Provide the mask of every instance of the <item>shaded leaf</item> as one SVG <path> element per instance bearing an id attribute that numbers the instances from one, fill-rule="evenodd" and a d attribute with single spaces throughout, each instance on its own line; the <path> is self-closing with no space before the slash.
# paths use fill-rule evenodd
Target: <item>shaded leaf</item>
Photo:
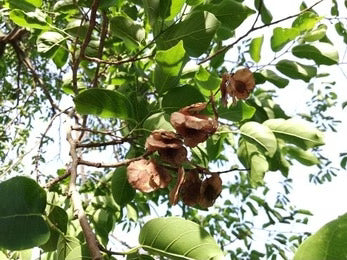
<path id="1" fill-rule="evenodd" d="M 138 46 L 145 37 L 145 31 L 142 27 L 141 25 L 137 24 L 132 20 L 131 19 L 124 16 L 116 16 L 111 19 L 110 24 L 110 29 L 111 33 L 124 41 L 129 48 L 134 48 Z"/>
<path id="2" fill-rule="evenodd" d="M 45 243 L 49 238 L 50 233 L 47 225 L 43 218 L 43 214 L 46 206 L 46 192 L 33 180 L 27 177 L 17 176 L 1 183 L 0 184 L 0 248 L 5 248 L 11 250 L 21 250 L 41 245 Z"/>
<path id="3" fill-rule="evenodd" d="M 256 110 L 255 108 L 247 104 L 246 102 L 242 101 L 238 101 L 236 105 L 230 105 L 230 106 L 226 108 L 222 106 L 218 107 L 218 115 L 222 118 L 236 122 L 239 122 L 248 119 L 252 118 Z"/>
<path id="4" fill-rule="evenodd" d="M 167 217 L 165 218 L 156 218 L 149 221 L 142 228 L 139 235 L 139 242 L 142 248 L 150 252 L 171 258 L 186 259 L 208 260 L 209 259 L 224 259 L 223 253 L 214 240 L 206 231 L 197 224 L 191 221 L 176 217 Z"/>
<path id="5" fill-rule="evenodd" d="M 185 50 L 186 50 L 189 56 L 197 57 L 203 54 L 209 47 L 210 43 L 218 28 L 220 23 L 217 19 L 212 13 L 206 12 L 199 10 L 197 10 L 192 12 L 181 22 L 171 27 L 162 34 L 158 41 L 158 46 L 163 49 L 167 49 L 177 44 L 181 40 L 183 40 Z"/>
<path id="6" fill-rule="evenodd" d="M 320 24 L 317 28 L 313 30 L 308 32 L 305 34 L 303 39 L 307 42 L 313 42 L 321 39 L 326 36 L 327 27 L 328 26 L 324 24 Z"/>
<path id="7" fill-rule="evenodd" d="M 158 51 L 155 58 L 156 63 L 156 67 L 154 73 L 154 85 L 160 94 L 161 93 L 169 89 L 178 85 L 181 73 L 183 68 L 186 61 L 186 53 L 183 46 L 183 41 L 179 41 L 176 45 L 169 49 L 164 51 Z"/>
<path id="8" fill-rule="evenodd" d="M 306 82 L 309 82 L 311 78 L 316 76 L 317 74 L 317 68 L 313 66 L 305 65 L 298 62 L 296 62 L 289 60 L 281 60 L 276 64 L 276 68 L 282 73 L 287 76 L 294 79 L 301 79 Z"/>
<path id="9" fill-rule="evenodd" d="M 294 47 L 292 50 L 293 55 L 298 56 L 296 57 L 310 59 L 314 60 L 316 64 L 321 64 L 330 65 L 337 64 L 339 60 L 338 52 L 337 51 L 332 44 L 321 42 L 315 42 L 317 43 L 307 44 L 302 44 Z"/>
<path id="10" fill-rule="evenodd" d="M 57 256 L 58 260 L 66 260 L 67 255 L 73 250 L 73 248 L 77 247 L 80 245 L 80 241 L 77 238 L 69 236 L 60 236 L 58 241 L 57 252 Z M 76 258 L 79 259 L 81 258 Z"/>
<path id="11" fill-rule="evenodd" d="M 65 37 L 59 33 L 50 31 L 46 31 L 39 35 L 37 39 L 37 51 L 45 54 L 49 57 L 53 56 L 60 46 L 64 44 L 65 42 Z"/>
<path id="12" fill-rule="evenodd" d="M 249 50 L 251 58 L 256 62 L 259 62 L 261 57 L 261 50 L 263 42 L 264 36 L 262 35 L 261 37 L 253 38 L 250 44 L 250 50 Z"/>
<path id="13" fill-rule="evenodd" d="M 263 70 L 261 70 L 259 74 L 260 74 L 263 80 L 262 79 L 259 83 L 257 80 L 257 84 L 261 84 L 266 82 L 264 81 L 268 81 L 270 82 L 276 86 L 280 88 L 284 88 L 285 87 L 289 84 L 289 80 L 285 78 L 280 77 L 280 76 L 271 70 L 265 69 Z"/>
<path id="14" fill-rule="evenodd" d="M 305 240 L 300 246 L 294 256 L 294 260 L 304 260 L 308 259 L 323 260 L 330 260 L 335 259 L 342 260 L 347 259 L 347 214 L 345 214 L 326 224 L 321 228 L 314 234 Z"/>
<path id="15" fill-rule="evenodd" d="M 55 53 L 53 57 L 53 61 L 58 68 L 62 68 L 66 63 L 68 61 L 69 53 L 67 49 L 69 49 L 68 48 L 66 44 L 62 47 L 58 48 L 58 49 Z"/>
<path id="16" fill-rule="evenodd" d="M 112 190 L 112 194 L 113 198 L 118 205 L 122 207 L 123 207 L 127 204 L 132 201 L 135 196 L 136 192 L 135 189 L 132 188 L 127 179 L 126 167 L 120 167 L 115 170 L 115 171 L 112 176 L 112 182 L 111 186 Z"/>
<path id="17" fill-rule="evenodd" d="M 195 75 L 195 81 L 199 87 L 209 90 L 214 90 L 218 88 L 221 82 L 221 79 L 215 75 L 211 73 L 201 66 L 200 66 L 199 70 Z"/>
<path id="18" fill-rule="evenodd" d="M 42 5 L 42 0 L 20 0 L 22 1 L 14 0 L 8 0 L 11 9 L 20 9 L 24 11 L 31 11 L 35 10 L 36 7 L 41 7 Z"/>
<path id="19" fill-rule="evenodd" d="M 22 27 L 37 29 L 41 29 L 46 30 L 50 29 L 50 27 L 48 23 L 47 23 L 45 19 L 44 14 L 37 9 L 36 11 L 26 12 L 23 11 L 18 9 L 13 9 L 15 10 L 10 11 L 9 16 L 12 21 L 16 24 Z"/>
<path id="20" fill-rule="evenodd" d="M 268 24 L 272 22 L 273 17 L 271 13 L 267 8 L 265 5 L 264 1 L 260 0 L 255 0 L 254 3 L 255 6 L 259 13 L 260 10 L 261 19 L 264 24 Z M 261 2 L 261 6 L 260 4 Z"/>
<path id="21" fill-rule="evenodd" d="M 291 158 L 295 159 L 302 164 L 309 166 L 311 166 L 319 163 L 319 159 L 312 153 L 313 152 L 307 151 L 299 147 L 293 146 L 286 146 L 284 150 Z"/>
<path id="22" fill-rule="evenodd" d="M 185 86 L 176 87 L 169 90 L 163 97 L 162 103 L 162 107 L 169 113 L 176 111 L 183 107 L 196 103 L 205 101 L 205 98 L 197 88 L 193 86 L 189 85 L 183 85 Z"/>
<path id="23" fill-rule="evenodd" d="M 146 119 L 143 124 L 143 128 L 144 128 L 150 131 L 161 129 L 169 131 L 175 131 L 175 130 L 171 124 L 170 121 L 170 116 L 164 112 L 161 112 L 153 114 Z"/>
<path id="24" fill-rule="evenodd" d="M 275 153 L 277 149 L 277 143 L 276 138 L 272 131 L 266 125 L 255 122 L 251 121 L 253 122 L 248 122 L 242 125 L 240 129 L 240 131 L 241 135 L 247 138 L 247 141 L 254 143 L 261 146 L 267 153 L 271 158 Z"/>
<path id="25" fill-rule="evenodd" d="M 76 107 L 77 112 L 83 115 L 90 114 L 97 115 L 104 118 L 112 118 L 129 119 L 133 114 L 133 110 L 131 104 L 127 98 L 122 94 L 120 92 L 103 89 L 89 89 L 82 92 L 76 96 L 74 100 Z"/>
<path id="26" fill-rule="evenodd" d="M 306 149 L 322 145 L 324 144 L 323 133 L 314 127 L 308 124 L 304 121 L 300 121 L 295 119 L 286 119 L 288 120 L 277 118 L 279 119 L 269 119 L 263 123 L 272 130 L 277 137 L 282 139 L 287 142 L 294 144 L 304 149 Z"/>

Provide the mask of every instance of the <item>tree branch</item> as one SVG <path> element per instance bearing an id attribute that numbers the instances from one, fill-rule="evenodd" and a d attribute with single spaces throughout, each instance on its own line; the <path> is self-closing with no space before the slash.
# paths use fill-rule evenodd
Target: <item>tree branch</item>
<path id="1" fill-rule="evenodd" d="M 106 142 L 100 143 L 96 142 L 84 143 L 78 143 L 76 146 L 76 148 L 91 148 L 102 147 L 112 145 L 122 144 L 126 142 L 128 142 L 131 140 L 128 138 L 121 138 L 123 139 L 114 140 Z"/>
<path id="2" fill-rule="evenodd" d="M 315 3 L 311 6 L 304 10 L 298 13 L 278 20 L 271 23 L 262 25 L 257 27 L 255 27 L 255 22 L 252 26 L 248 31 L 237 39 L 232 43 L 228 45 L 223 48 L 218 50 L 213 54 L 204 59 L 197 64 L 200 65 L 208 61 L 232 48 L 235 45 L 245 38 L 251 33 L 258 30 L 262 29 L 266 27 L 274 25 L 282 22 L 296 17 L 310 10 L 314 7 L 320 3 L 324 1 L 325 0 L 319 0 L 319 1 Z"/>
<path id="3" fill-rule="evenodd" d="M 86 59 L 86 60 L 98 63 L 113 65 L 119 65 L 130 62 L 133 62 L 144 59 L 151 58 L 155 55 L 153 54 L 144 56 L 140 57 L 136 57 L 136 56 L 130 58 L 119 60 L 113 61 L 115 60 L 103 60 L 98 58 L 85 56 L 84 59 Z"/>

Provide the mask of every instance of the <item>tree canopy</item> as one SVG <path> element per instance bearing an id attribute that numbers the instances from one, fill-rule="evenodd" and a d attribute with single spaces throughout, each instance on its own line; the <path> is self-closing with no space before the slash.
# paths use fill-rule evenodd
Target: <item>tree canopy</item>
<path id="1" fill-rule="evenodd" d="M 332 179 L 339 170 L 324 151 L 324 132 L 334 132 L 340 122 L 329 113 L 331 109 L 343 103 L 334 89 L 336 83 L 328 80 L 330 68 L 336 68 L 343 63 L 344 55 L 337 47 L 347 43 L 347 32 L 339 11 L 347 9 L 347 4 L 325 0 L 297 5 L 297 12 L 277 18 L 270 2 L 261 0 L 58 0 L 0 0 L 0 123 L 0 259 L 26 259 L 38 251 L 41 259 L 204 259 L 313 259 L 346 259 L 347 219 L 345 214 L 325 225 L 315 234 L 282 232 L 275 227 L 307 223 L 311 212 L 294 206 L 288 198 L 292 188 L 291 170 L 294 164 L 307 165 L 314 174 L 306 175 L 313 183 L 321 184 Z M 296 94 L 298 86 L 311 93 L 307 101 L 308 113 L 288 113 L 277 99 L 285 88 Z M 268 198 L 273 188 L 265 181 L 268 174 L 281 175 L 280 190 L 275 198 Z M 259 227 L 270 235 L 266 241 L 253 240 Z M 331 7 L 329 17 L 317 11 L 321 4 Z M 129 246 L 127 239 L 138 234 L 138 246 Z M 342 150 L 340 168 L 346 169 L 347 154 Z M 117 234 L 121 229 L 126 236 Z"/>

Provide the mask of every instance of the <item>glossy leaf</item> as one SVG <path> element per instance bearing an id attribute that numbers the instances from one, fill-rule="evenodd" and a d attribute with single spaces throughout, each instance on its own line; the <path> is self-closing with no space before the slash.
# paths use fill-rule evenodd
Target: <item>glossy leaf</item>
<path id="1" fill-rule="evenodd" d="M 157 129 L 161 129 L 171 131 L 175 131 L 175 130 L 171 124 L 170 121 L 170 116 L 164 112 L 161 112 L 153 114 L 146 119 L 143 124 L 143 128 L 144 128 L 147 130 L 152 131 Z"/>
<path id="2" fill-rule="evenodd" d="M 250 50 L 249 50 L 251 58 L 256 62 L 259 62 L 261 58 L 261 50 L 263 42 L 264 36 L 263 38 L 263 34 L 261 37 L 253 38 L 250 44 Z"/>
<path id="3" fill-rule="evenodd" d="M 65 42 L 65 40 L 64 36 L 59 33 L 50 31 L 46 31 L 48 32 L 42 32 L 37 39 L 37 48 L 38 52 L 40 52 L 46 54 L 50 56 L 54 54 L 60 46 L 61 45 Z"/>
<path id="4" fill-rule="evenodd" d="M 320 65 L 321 64 L 330 65 L 337 64 L 339 60 L 338 52 L 332 44 L 321 42 L 315 42 L 317 43 L 307 44 L 302 44 L 294 47 L 292 50 L 293 55 L 298 56 L 296 57 L 310 59 L 314 60 L 316 64 Z"/>
<path id="5" fill-rule="evenodd" d="M 50 236 L 48 241 L 44 244 L 39 247 L 46 251 L 55 251 L 57 248 L 59 238 L 60 234 L 58 230 L 60 230 L 60 232 L 65 234 L 67 230 L 68 217 L 67 214 L 64 209 L 61 208 L 57 206 L 53 206 L 48 216 L 48 218 L 52 226 L 50 226 Z"/>
<path id="6" fill-rule="evenodd" d="M 199 87 L 209 90 L 214 90 L 218 88 L 221 82 L 221 79 L 215 75 L 211 73 L 201 66 L 199 69 L 199 70 L 195 75 L 195 81 Z"/>
<path id="7" fill-rule="evenodd" d="M 181 22 L 171 27 L 162 34 L 158 41 L 158 46 L 163 49 L 167 49 L 171 47 L 176 45 L 180 40 L 183 40 L 184 47 L 189 56 L 197 57 L 203 54 L 209 47 L 210 43 L 218 28 L 220 23 L 217 19 L 212 13 L 206 12 L 200 10 L 196 10 L 191 13 Z"/>
<path id="8" fill-rule="evenodd" d="M 269 169 L 269 164 L 261 149 L 253 143 L 241 137 L 239 144 L 237 152 L 238 157 L 242 163 L 246 168 L 250 169 L 249 176 L 250 184 L 254 187 L 258 186 L 263 184 L 263 179 L 265 174 Z"/>
<path id="9" fill-rule="evenodd" d="M 110 24 L 110 29 L 111 33 L 124 41 L 128 47 L 133 48 L 137 47 L 145 37 L 145 31 L 142 27 L 142 26 L 136 23 L 132 20 L 131 19 L 124 16 L 116 16 L 111 19 Z"/>
<path id="10" fill-rule="evenodd" d="M 308 124 L 304 121 L 300 121 L 295 119 L 286 119 L 288 120 L 277 118 L 279 119 L 269 119 L 263 123 L 272 130 L 277 137 L 282 139 L 287 142 L 294 144 L 304 149 L 306 149 L 322 145 L 324 144 L 323 135 L 319 130 Z"/>
<path id="11" fill-rule="evenodd" d="M 205 101 L 205 98 L 197 88 L 193 86 L 189 85 L 183 85 L 185 86 L 176 87 L 169 90 L 163 97 L 162 103 L 162 107 L 169 113 L 176 111 L 183 107 L 196 103 Z"/>
<path id="12" fill-rule="evenodd" d="M 295 159 L 302 164 L 309 166 L 311 166 L 319 163 L 319 160 L 312 152 L 308 151 L 296 146 L 286 146 L 284 150 L 285 150 L 286 154 L 288 154 L 291 158 Z"/>
<path id="13" fill-rule="evenodd" d="M 46 21 L 43 13 L 38 11 L 39 10 L 29 12 L 25 12 L 21 10 L 17 9 L 11 10 L 9 15 L 12 21 L 16 24 L 22 27 L 30 28 L 35 29 L 41 29 L 46 30 L 51 29 L 49 25 Z"/>
<path id="14" fill-rule="evenodd" d="M 158 51 L 156 55 L 155 60 L 157 64 L 154 73 L 154 85 L 160 94 L 161 93 L 169 89 L 178 85 L 180 76 L 186 60 L 186 53 L 183 46 L 183 41 L 179 41 L 176 45 L 169 49 L 164 51 Z"/>
<path id="15" fill-rule="evenodd" d="M 257 80 L 257 84 L 261 84 L 266 82 L 264 81 L 268 81 L 270 82 L 276 86 L 280 88 L 284 88 L 285 87 L 289 84 L 289 80 L 285 78 L 281 77 L 277 74 L 271 70 L 267 69 L 263 69 L 265 70 L 261 70 L 260 73 L 259 73 L 262 78 L 261 82 L 258 82 Z"/>
<path id="16" fill-rule="evenodd" d="M 273 30 L 273 34 L 271 38 L 271 47 L 274 52 L 278 52 L 279 51 L 288 43 L 296 38 L 299 34 L 299 30 L 295 28 L 284 28 L 278 27 Z"/>
<path id="17" fill-rule="evenodd" d="M 317 22 L 321 20 L 322 18 L 323 17 L 319 17 L 316 13 L 311 11 L 306 11 L 308 12 L 305 12 L 296 18 L 293 22 L 292 27 L 293 27 L 299 30 L 300 33 L 313 29 Z"/>
<path id="18" fill-rule="evenodd" d="M 268 24 L 272 22 L 273 17 L 271 13 L 267 8 L 265 5 L 264 1 L 260 0 L 255 0 L 254 3 L 255 6 L 259 13 L 260 10 L 261 19 L 264 24 Z"/>
<path id="19" fill-rule="evenodd" d="M 127 176 L 126 167 L 120 167 L 115 170 L 115 171 L 112 176 L 112 185 L 111 183 L 112 191 L 112 196 L 116 203 L 122 207 L 132 201 L 135 196 L 136 192 L 131 186 L 127 180 Z"/>
<path id="20" fill-rule="evenodd" d="M 248 119 L 252 118 L 256 110 L 255 108 L 247 104 L 246 102 L 242 101 L 238 101 L 236 105 L 230 105 L 226 108 L 221 106 L 218 109 L 218 115 L 222 118 L 236 122 L 239 122 Z"/>
<path id="21" fill-rule="evenodd" d="M 304 37 L 304 40 L 307 42 L 313 42 L 321 39 L 326 36 L 327 27 L 328 26 L 324 24 L 320 24 L 317 28 L 313 30 L 306 33 Z"/>
<path id="22" fill-rule="evenodd" d="M 168 217 L 164 218 L 156 218 L 149 221 L 142 228 L 139 235 L 139 242 L 142 248 L 150 252 L 158 254 L 162 256 L 177 259 L 194 259 L 201 260 L 216 259 L 214 260 L 224 259 L 223 253 L 214 240 L 206 231 L 197 224 L 191 221 L 176 217 Z"/>
<path id="23" fill-rule="evenodd" d="M 309 82 L 311 78 L 316 76 L 317 74 L 317 68 L 313 66 L 305 65 L 298 62 L 293 61 L 289 60 L 280 60 L 276 65 L 277 70 L 278 70 L 285 75 L 293 79 L 300 79 L 306 82 Z"/>
<path id="24" fill-rule="evenodd" d="M 257 145 L 259 145 L 267 152 L 268 156 L 272 157 L 275 153 L 277 149 L 277 143 L 276 138 L 272 131 L 265 125 L 253 121 L 245 123 L 241 126 L 240 131 L 241 135 L 247 138 L 247 141 L 251 142 Z"/>
<path id="25" fill-rule="evenodd" d="M 326 224 L 321 228 L 314 234 L 305 240 L 300 246 L 294 256 L 294 260 L 304 260 L 308 259 L 323 260 L 331 260 L 335 259 L 342 260 L 347 260 L 347 214 L 345 214 Z"/>
<path id="26" fill-rule="evenodd" d="M 0 184 L 0 248 L 5 248 L 11 250 L 21 250 L 41 245 L 45 243 L 49 239 L 50 233 L 47 225 L 43 218 L 43 214 L 46 206 L 46 192 L 33 180 L 27 177 L 17 176 L 1 183 Z"/>
<path id="27" fill-rule="evenodd" d="M 129 119 L 133 114 L 133 110 L 131 104 L 127 98 L 122 94 L 118 92 L 104 89 L 89 89 L 80 93 L 74 100 L 76 107 L 77 112 L 83 115 L 90 114 L 97 115 L 104 118 L 112 118 Z"/>
<path id="28" fill-rule="evenodd" d="M 206 10 L 214 14 L 216 17 L 223 25 L 231 30 L 233 30 L 240 26 L 243 21 L 249 16 L 255 13 L 255 11 L 247 6 L 237 1 L 233 0 L 223 0 L 216 4 L 207 4 L 205 7 Z"/>

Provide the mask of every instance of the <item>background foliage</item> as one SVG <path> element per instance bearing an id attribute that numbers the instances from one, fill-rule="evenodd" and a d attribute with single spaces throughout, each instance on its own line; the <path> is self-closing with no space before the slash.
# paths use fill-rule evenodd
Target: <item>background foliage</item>
<path id="1" fill-rule="evenodd" d="M 129 259 L 152 259 L 158 257 L 185 259 L 288 259 L 296 252 L 295 259 L 345 259 L 346 217 L 342 216 L 327 225 L 303 242 L 309 233 L 281 233 L 278 227 L 298 223 L 306 224 L 311 212 L 293 206 L 288 198 L 292 189 L 291 168 L 294 163 L 315 167 L 309 179 L 316 184 L 331 180 L 341 168 L 346 169 L 347 155 L 341 150 L 341 164 L 337 167 L 324 152 L 324 132 L 334 132 L 340 122 L 328 112 L 338 105 L 346 106 L 334 90 L 336 82 L 327 82 L 327 66 L 337 67 L 343 63 L 344 55 L 335 45 L 347 43 L 345 20 L 339 14 L 347 7 L 346 3 L 327 0 L 308 5 L 302 2 L 296 13 L 274 20 L 270 1 L 214 0 L 146 0 L 142 1 L 104 0 L 34 0 L 0 0 L 0 103 L 0 175 L 0 259 L 30 259 L 31 248 L 40 248 L 40 259 L 111 259 L 123 256 Z M 150 193 L 137 192 L 128 182 L 126 167 L 130 162 L 149 157 L 158 158 L 157 154 L 147 154 L 145 140 L 154 129 L 174 130 L 169 120 L 172 113 L 197 102 L 212 102 L 219 117 L 217 131 L 205 142 L 189 150 L 187 169 L 197 169 L 203 177 L 215 172 L 223 179 L 223 192 L 212 208 L 190 207 L 181 202 L 173 208 L 169 203 L 169 193 L 174 187 L 174 182 L 166 188 Z M 227 107 L 222 106 L 219 89 L 223 73 L 233 73 L 244 66 L 252 70 L 257 86 L 247 100 L 230 100 Z M 277 96 L 289 87 L 296 97 L 298 83 L 311 91 L 307 114 L 290 114 L 279 104 Z M 281 190 L 273 200 L 268 198 L 272 188 L 263 180 L 266 174 L 282 175 Z M 258 228 L 270 234 L 261 246 L 253 239 Z M 137 247 L 127 248 L 127 241 L 135 232 L 137 227 L 140 231 Z M 321 4 L 327 4 L 331 8 L 329 17 L 324 17 L 314 10 Z M 119 236 L 115 229 L 124 230 L 128 237 Z M 177 169 L 171 167 L 171 175 L 175 180 Z"/>

